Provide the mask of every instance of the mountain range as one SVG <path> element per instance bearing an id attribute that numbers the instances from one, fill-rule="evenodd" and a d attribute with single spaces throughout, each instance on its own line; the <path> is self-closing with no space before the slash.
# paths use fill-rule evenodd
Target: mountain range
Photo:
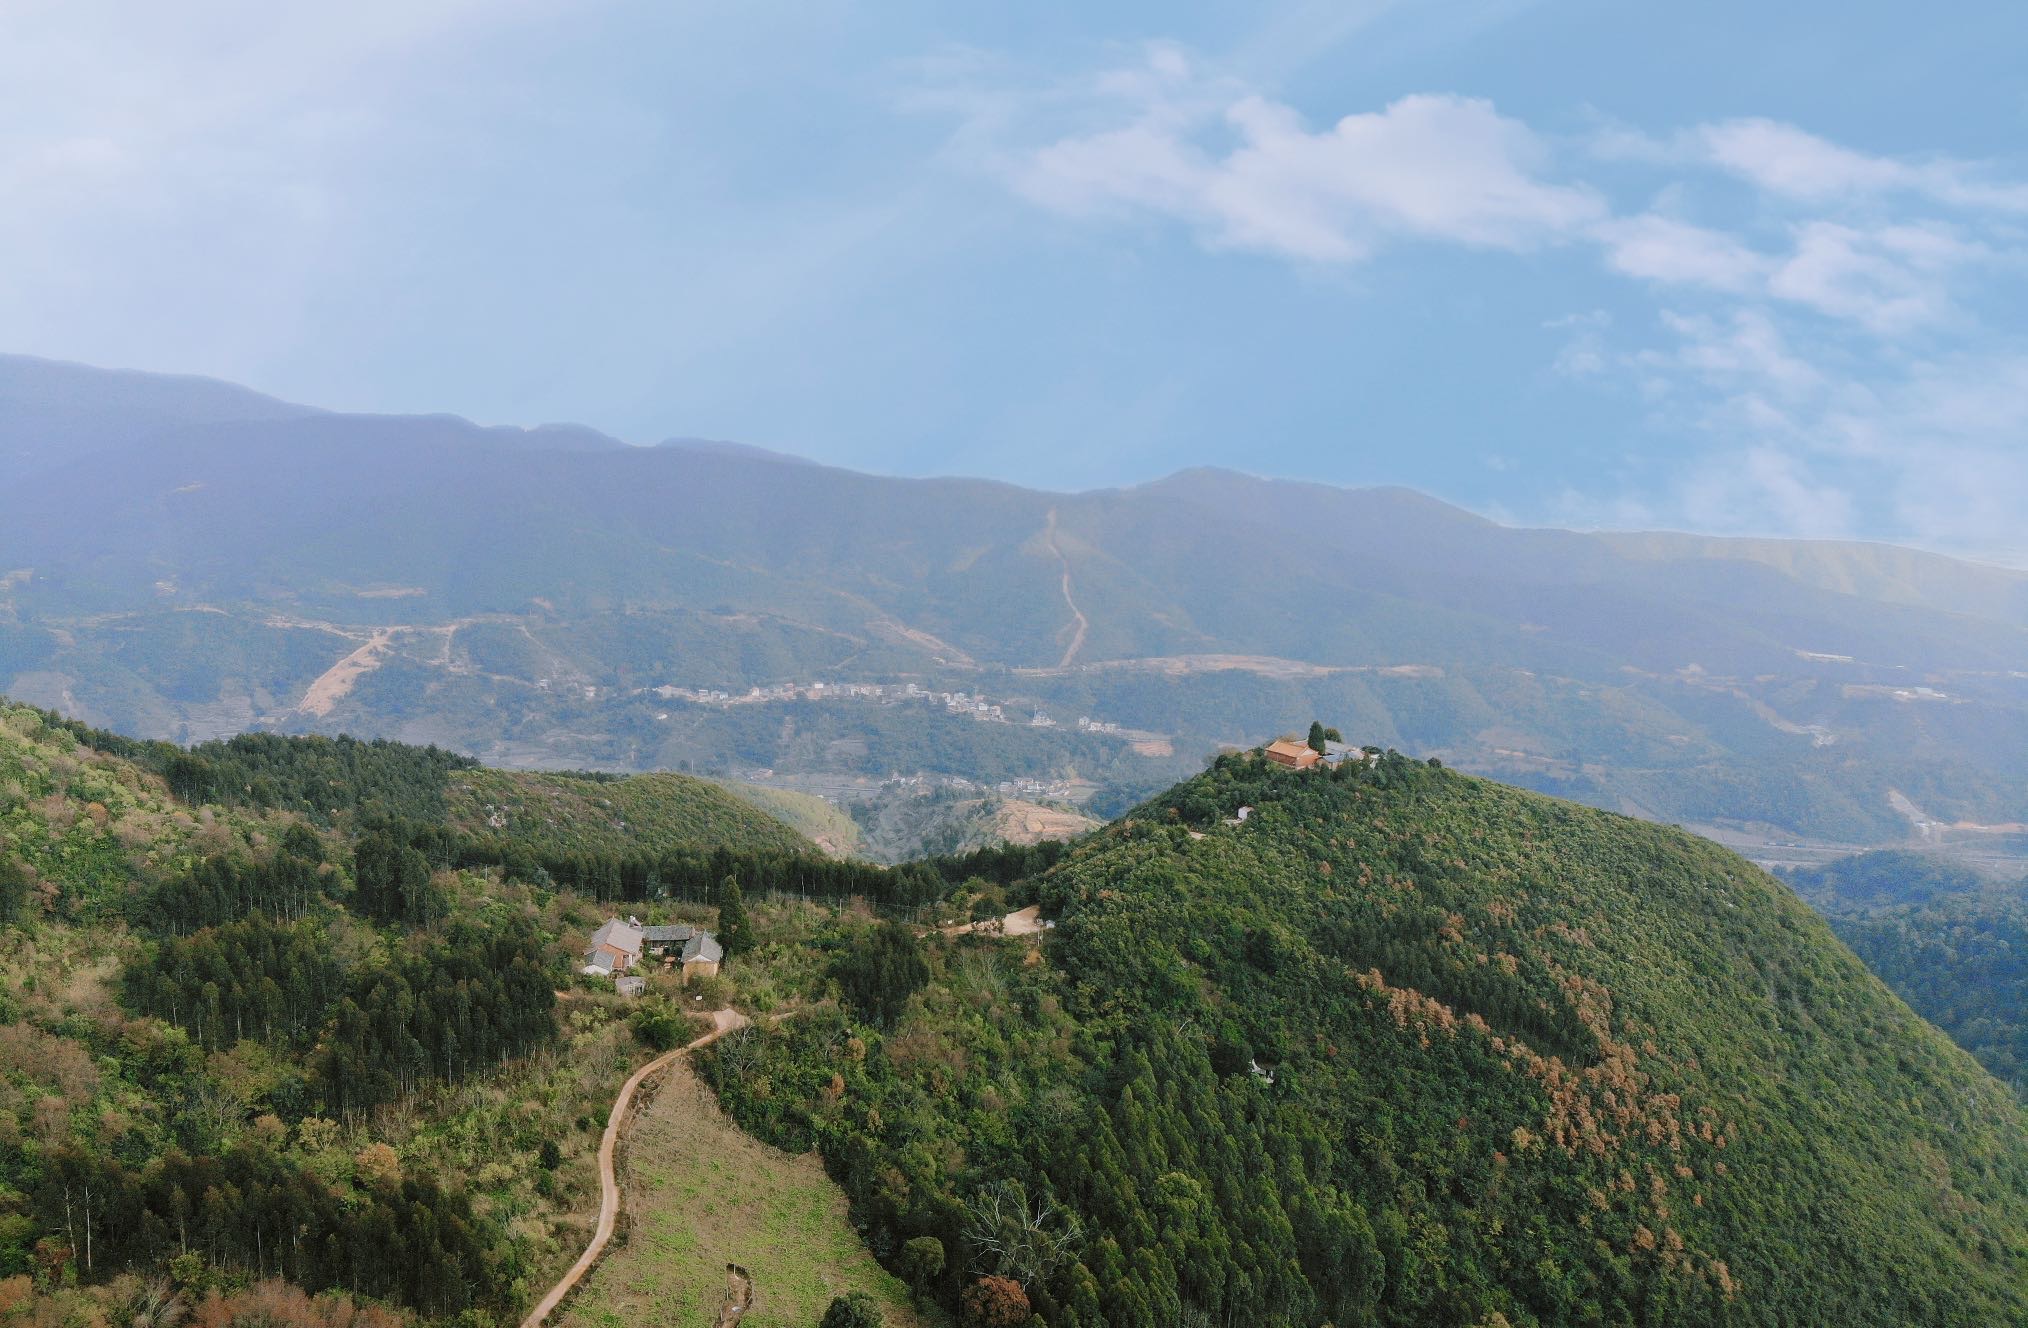
<path id="1" fill-rule="evenodd" d="M 1324 717 L 1356 742 L 1396 748 L 1617 810 L 1744 835 L 1879 844 L 1926 836 L 2013 844 L 2028 810 L 2028 574 L 1881 545 L 1509 528 L 1404 489 L 1348 489 L 1195 469 L 1137 487 L 1068 495 L 970 479 L 907 479 L 855 473 L 735 445 L 686 440 L 636 447 L 580 427 L 486 428 L 455 418 L 351 415 L 299 407 L 224 384 L 0 356 L 0 692 L 130 732 L 189 741 L 257 728 L 392 736 L 455 747 L 499 764 L 743 772 L 807 786 L 921 773 L 982 783 L 1057 780 L 1108 813 L 1198 767 L 1209 752 Z M 889 689 L 878 696 L 838 697 L 853 682 Z"/>

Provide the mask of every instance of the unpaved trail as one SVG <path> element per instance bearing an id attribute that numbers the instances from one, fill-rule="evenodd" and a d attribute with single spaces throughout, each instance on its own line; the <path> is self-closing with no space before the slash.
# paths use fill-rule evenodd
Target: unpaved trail
<path id="1" fill-rule="evenodd" d="M 1083 648 L 1090 623 L 1073 598 L 1071 568 L 1057 541 L 1057 511 L 1051 507 L 1046 517 L 1043 539 L 1049 550 L 1057 559 L 1061 568 L 1061 593 L 1074 621 L 1074 633 L 1058 665 L 1057 669 L 1067 669 Z"/>
<path id="2" fill-rule="evenodd" d="M 384 654 L 392 642 L 394 629 L 374 629 L 368 641 L 344 657 L 312 682 L 296 708 L 300 713 L 322 717 L 327 716 L 339 701 L 349 694 L 361 677 L 379 668 Z"/>
<path id="3" fill-rule="evenodd" d="M 1031 905 L 1002 917 L 944 927 L 939 929 L 943 934 L 954 935 L 987 932 L 1013 937 L 1040 935 L 1045 929 L 1040 914 L 1040 905 Z"/>
<path id="4" fill-rule="evenodd" d="M 522 1328 L 539 1328 L 596 1264 L 614 1234 L 620 1202 L 620 1192 L 615 1170 L 615 1150 L 634 1096 L 642 1083 L 689 1053 L 750 1022 L 745 1015 L 730 1009 L 715 1012 L 713 1031 L 684 1046 L 661 1055 L 636 1071 L 625 1083 L 616 1098 L 597 1152 L 602 1195 L 598 1223 L 590 1244 L 565 1276 L 548 1292 L 523 1321 Z"/>

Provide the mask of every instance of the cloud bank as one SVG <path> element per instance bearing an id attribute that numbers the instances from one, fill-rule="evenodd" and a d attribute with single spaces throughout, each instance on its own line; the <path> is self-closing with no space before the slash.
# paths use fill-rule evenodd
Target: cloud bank
<path id="1" fill-rule="evenodd" d="M 1646 320 L 1557 319 L 1564 340 L 1544 357 L 1554 371 L 1642 399 L 1656 435 L 1694 440 L 1660 492 L 1567 492 L 1553 518 L 1834 536 L 1884 529 L 1912 542 L 1994 556 L 2028 558 L 2016 515 L 2028 501 L 2028 343 L 1981 315 L 1995 289 L 2021 294 L 2028 188 L 1983 163 L 1871 155 L 1767 118 L 1691 125 L 1659 136 L 1614 126 L 1566 136 L 1545 133 L 1479 97 L 1437 92 L 1404 96 L 1321 125 L 1262 91 L 1204 68 L 1176 46 L 1154 45 L 1140 59 L 1075 83 L 1001 93 L 989 127 L 974 119 L 954 142 L 1028 204 L 1077 222 L 1118 227 L 1185 227 L 1210 252 L 1264 256 L 1314 270 L 1378 263 L 1416 247 L 1568 256 L 1622 281 Z"/>

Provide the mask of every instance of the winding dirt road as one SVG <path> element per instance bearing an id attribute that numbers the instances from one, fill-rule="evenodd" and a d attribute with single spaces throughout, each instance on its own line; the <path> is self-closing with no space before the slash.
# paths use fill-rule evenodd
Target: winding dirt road
<path id="1" fill-rule="evenodd" d="M 620 1191 L 615 1171 L 615 1150 L 636 1090 L 649 1078 L 687 1054 L 750 1022 L 746 1016 L 734 1010 L 715 1011 L 713 1031 L 682 1047 L 665 1053 L 640 1068 L 627 1080 L 614 1101 L 598 1152 L 602 1196 L 598 1222 L 593 1238 L 571 1269 L 542 1299 L 522 1322 L 522 1328 L 540 1328 L 566 1297 L 594 1267 L 614 1234 L 620 1202 Z"/>
<path id="2" fill-rule="evenodd" d="M 1051 508 L 1048 512 L 1042 538 L 1048 549 L 1058 560 L 1061 567 L 1061 594 L 1073 618 L 1074 632 L 1061 659 L 1056 667 L 1060 670 L 1068 668 L 1083 648 L 1090 623 L 1073 598 L 1071 568 L 1057 541 L 1057 509 Z"/>

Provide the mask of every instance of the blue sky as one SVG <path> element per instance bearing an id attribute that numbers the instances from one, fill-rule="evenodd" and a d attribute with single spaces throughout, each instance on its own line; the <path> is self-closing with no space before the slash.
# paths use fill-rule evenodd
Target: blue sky
<path id="1" fill-rule="evenodd" d="M 366 0 L 347 6 L 25 0 L 0 18 L 0 347 L 94 363 L 213 374 L 316 405 L 459 413 L 490 422 L 582 421 L 638 442 L 679 435 L 734 439 L 885 473 L 972 473 L 1061 489 L 1131 483 L 1199 463 L 1348 484 L 1404 483 L 1513 521 L 1889 539 L 2028 562 L 2028 80 L 2028 6 L 1497 3 L 1244 6 L 600 3 L 596 0 Z"/>

